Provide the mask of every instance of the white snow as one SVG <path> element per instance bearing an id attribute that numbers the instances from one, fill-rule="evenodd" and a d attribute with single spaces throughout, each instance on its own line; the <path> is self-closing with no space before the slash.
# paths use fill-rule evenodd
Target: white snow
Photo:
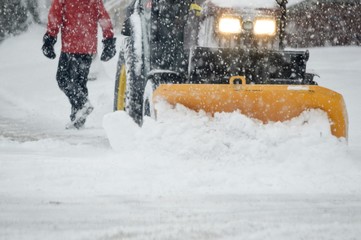
<path id="1" fill-rule="evenodd" d="M 88 82 L 91 103 L 96 107 L 86 123 L 86 128 L 80 131 L 64 129 L 71 108 L 62 92 L 58 89 L 55 76 L 58 61 L 45 59 L 40 50 L 45 29 L 33 26 L 27 33 L 7 40 L 0 45 L 0 239 L 106 239 L 340 239 L 358 239 L 361 234 L 361 115 L 360 101 L 361 47 L 311 48 L 309 67 L 320 74 L 319 84 L 343 94 L 348 110 L 350 124 L 348 144 L 331 136 L 325 113 L 315 110 L 303 113 L 300 117 L 288 122 L 265 125 L 237 113 L 219 113 L 213 119 L 202 112 L 197 113 L 180 106 L 171 107 L 166 103 L 159 103 L 158 120 L 146 119 L 143 128 L 139 128 L 124 112 L 112 112 L 114 82 L 117 58 L 103 64 L 97 80 Z M 56 48 L 59 56 L 60 43 Z"/>
<path id="2" fill-rule="evenodd" d="M 307 86 L 293 86 L 291 85 L 286 88 L 289 90 L 295 90 L 300 91 L 309 90 L 309 87 Z"/>

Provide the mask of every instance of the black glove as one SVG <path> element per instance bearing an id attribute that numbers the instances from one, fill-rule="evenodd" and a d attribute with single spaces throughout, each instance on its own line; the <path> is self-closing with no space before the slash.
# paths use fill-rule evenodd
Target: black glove
<path id="1" fill-rule="evenodd" d="M 107 38 L 109 39 L 105 39 L 101 42 L 103 42 L 103 51 L 101 55 L 101 61 L 108 61 L 115 56 L 116 52 L 116 48 L 115 44 L 116 42 L 116 38 Z"/>
<path id="2" fill-rule="evenodd" d="M 46 33 L 43 38 L 43 43 L 44 43 L 42 47 L 43 54 L 48 58 L 53 59 L 57 56 L 56 55 L 54 51 L 54 46 L 57 40 L 56 39 L 56 38 L 51 36 L 47 33 Z"/>

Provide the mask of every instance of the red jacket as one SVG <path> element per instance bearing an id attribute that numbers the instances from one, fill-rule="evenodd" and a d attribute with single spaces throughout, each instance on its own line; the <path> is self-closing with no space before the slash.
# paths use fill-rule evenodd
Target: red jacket
<path id="1" fill-rule="evenodd" d="M 109 15 L 105 9 L 102 0 L 53 0 L 48 17 L 47 33 L 56 38 L 60 28 L 61 30 L 62 52 L 84 54 L 94 54 L 97 50 L 97 37 L 98 21 L 102 29 L 103 38 L 110 38 L 114 37 L 112 24 Z"/>

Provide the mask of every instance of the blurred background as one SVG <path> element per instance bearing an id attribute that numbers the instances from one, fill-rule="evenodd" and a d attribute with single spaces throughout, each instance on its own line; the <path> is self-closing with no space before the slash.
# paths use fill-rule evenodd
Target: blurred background
<path id="1" fill-rule="evenodd" d="M 10 36 L 19 34 L 24 31 L 32 24 L 41 24 L 46 25 L 47 21 L 48 10 L 49 10 L 52 0 L 0 0 L 0 42 L 6 38 Z M 133 0 L 103 0 L 105 6 L 111 16 L 113 23 L 115 27 L 116 31 L 120 31 L 121 26 L 123 21 L 124 11 L 125 7 Z"/>
<path id="2" fill-rule="evenodd" d="M 361 0 L 304 0 L 297 4 L 288 7 L 287 46 L 295 48 L 299 47 L 332 46 L 361 46 Z M 47 13 L 52 0 L 0 0 L 0 43 L 7 37 L 18 34 L 24 31 L 32 24 L 46 24 L 47 20 Z M 125 7 L 133 0 L 104 0 L 104 3 L 111 16 L 116 31 L 119 33 L 123 21 Z"/>

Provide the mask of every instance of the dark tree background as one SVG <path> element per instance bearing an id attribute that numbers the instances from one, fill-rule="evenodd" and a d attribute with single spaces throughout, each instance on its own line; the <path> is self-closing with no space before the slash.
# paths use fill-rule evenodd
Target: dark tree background
<path id="1" fill-rule="evenodd" d="M 332 46 L 361 45 L 361 0 L 306 0 L 298 4 L 289 8 L 288 15 L 288 45 L 294 47 Z"/>
<path id="2" fill-rule="evenodd" d="M 33 22 L 40 23 L 38 8 L 38 2 L 34 0 L 0 0 L 0 42 L 5 38 L 10 35 L 15 35 L 20 33 L 26 30 L 30 23 Z"/>

